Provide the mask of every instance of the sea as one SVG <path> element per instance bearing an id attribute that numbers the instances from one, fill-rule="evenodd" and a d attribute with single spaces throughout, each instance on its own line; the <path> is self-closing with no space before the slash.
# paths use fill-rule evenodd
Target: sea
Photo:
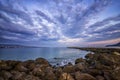
<path id="1" fill-rule="evenodd" d="M 65 65 L 69 63 L 75 64 L 75 60 L 78 58 L 84 58 L 87 53 L 88 53 L 90 52 L 81 50 L 77 49 L 74 49 L 63 47 L 42 47 L 38 48 L 0 48 L 0 60 L 13 60 L 22 61 L 31 60 L 35 60 L 37 58 L 41 58 L 39 57 L 47 59 L 51 65 L 57 66 L 61 66 Z"/>

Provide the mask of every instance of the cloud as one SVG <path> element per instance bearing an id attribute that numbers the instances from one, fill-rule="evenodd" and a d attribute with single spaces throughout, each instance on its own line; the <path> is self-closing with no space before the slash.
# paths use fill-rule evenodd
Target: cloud
<path id="1" fill-rule="evenodd" d="M 4 0 L 0 0 L 0 32 L 1 36 L 0 37 L 2 42 L 12 41 L 25 42 L 34 42 L 42 44 L 40 45 L 58 44 L 63 44 L 67 43 L 67 45 L 72 44 L 87 42 L 98 41 L 119 38 L 120 28 L 120 15 L 114 16 L 110 18 L 105 19 L 101 21 L 99 19 L 99 15 L 108 7 L 109 7 L 111 0 L 88 0 L 90 1 L 82 0 L 50 0 L 52 1 L 46 0 L 8 0 L 10 1 Z"/>
<path id="2" fill-rule="evenodd" d="M 88 44 L 93 46 L 94 44 L 94 46 L 98 45 L 102 45 L 103 46 L 104 45 L 105 46 L 109 44 L 111 44 L 118 43 L 120 40 L 120 38 L 115 38 L 117 39 L 105 40 L 101 41 L 89 42 Z"/>
<path id="3" fill-rule="evenodd" d="M 120 17 L 118 14 L 117 16 L 105 19 L 105 20 L 98 22 L 92 25 L 85 31 L 85 35 L 88 36 L 87 39 L 88 37 L 87 41 L 95 41 L 106 40 L 109 39 L 107 40 L 112 39 L 119 38 L 120 37 L 119 33 L 120 35 L 120 30 L 119 32 L 120 28 Z M 90 35 L 92 36 L 89 36 Z"/>
<path id="4" fill-rule="evenodd" d="M 19 10 L 18 9 L 14 9 L 13 6 L 9 5 L 6 6 L 6 5 L 4 5 L 2 3 L 0 3 L 0 9 L 3 12 L 10 15 L 12 15 L 13 17 L 18 17 L 25 21 L 29 24 L 32 25 L 32 21 L 29 15 L 25 11 Z M 11 3 L 10 3 L 11 4 Z M 13 3 L 14 4 L 14 3 Z M 15 7 L 15 6 L 14 7 Z"/>

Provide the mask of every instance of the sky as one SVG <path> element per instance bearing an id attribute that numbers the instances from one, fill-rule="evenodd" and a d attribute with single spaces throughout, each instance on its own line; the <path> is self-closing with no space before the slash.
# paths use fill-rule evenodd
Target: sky
<path id="1" fill-rule="evenodd" d="M 108 44 L 113 44 L 119 42 L 120 42 L 120 0 L 0 0 L 0 44 L 15 44 L 30 45 L 44 47 L 49 47 L 68 46 L 104 46 Z"/>

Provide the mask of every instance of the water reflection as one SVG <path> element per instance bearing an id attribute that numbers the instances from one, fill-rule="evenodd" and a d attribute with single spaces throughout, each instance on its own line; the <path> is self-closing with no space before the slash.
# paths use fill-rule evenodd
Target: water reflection
<path id="1" fill-rule="evenodd" d="M 55 63 L 61 63 L 61 65 L 63 61 L 68 60 L 66 61 L 71 61 L 73 62 L 76 58 L 83 57 L 84 57 L 84 55 L 88 52 L 79 50 L 76 49 L 62 48 L 61 48 L 10 48 L 6 49 L 0 49 L 0 59 L 3 60 L 19 60 L 23 61 L 28 60 L 33 60 L 39 57 L 45 58 L 45 59 L 49 60 L 49 62 L 53 63 L 57 64 Z"/>

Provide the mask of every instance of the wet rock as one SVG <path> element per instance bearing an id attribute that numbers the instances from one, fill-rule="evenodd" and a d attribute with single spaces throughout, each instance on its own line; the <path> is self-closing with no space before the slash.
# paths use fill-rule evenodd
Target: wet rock
<path id="1" fill-rule="evenodd" d="M 85 64 L 85 60 L 83 58 L 79 58 L 75 60 L 75 64 L 79 63 L 83 63 L 84 62 Z"/>
<path id="2" fill-rule="evenodd" d="M 38 58 L 34 61 L 38 64 L 50 65 L 48 61 L 46 59 L 42 58 Z"/>
<path id="3" fill-rule="evenodd" d="M 78 80 L 96 80 L 96 78 L 89 74 L 85 73 L 76 72 L 75 75 L 75 79 Z"/>
<path id="4" fill-rule="evenodd" d="M 74 80 L 74 79 L 70 74 L 66 73 L 62 73 L 59 79 L 57 80 Z"/>

